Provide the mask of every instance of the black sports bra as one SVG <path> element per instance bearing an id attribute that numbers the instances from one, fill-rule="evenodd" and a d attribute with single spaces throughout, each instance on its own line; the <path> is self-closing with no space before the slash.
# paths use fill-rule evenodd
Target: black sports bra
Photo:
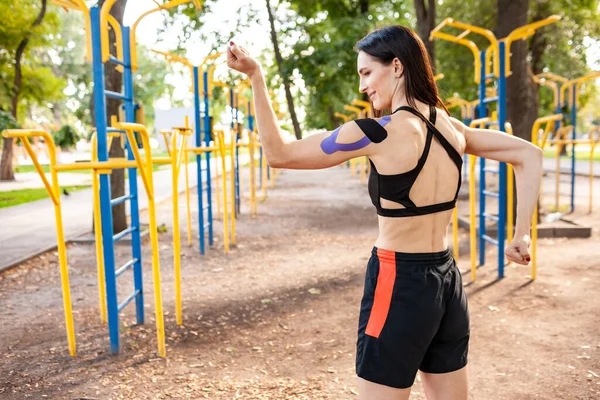
<path id="1" fill-rule="evenodd" d="M 436 114 L 436 108 L 430 105 L 430 120 L 426 119 L 419 111 L 407 106 L 401 106 L 392 113 L 402 110 L 408 111 L 422 119 L 427 126 L 427 137 L 423 152 L 415 168 L 404 173 L 392 175 L 383 175 L 379 173 L 370 159 L 371 171 L 368 183 L 369 194 L 378 214 L 387 217 L 405 217 L 430 214 L 450 210 L 455 207 L 462 181 L 461 180 L 462 157 L 440 132 L 435 128 Z M 433 137 L 440 143 L 456 166 L 459 171 L 459 177 L 457 189 L 453 200 L 447 202 L 417 207 L 410 198 L 410 191 L 425 163 L 429 153 Z M 374 143 L 379 143 L 386 139 L 388 134 L 384 127 L 391 119 L 388 115 L 379 121 L 370 118 L 356 120 L 357 124 L 369 139 Z M 406 208 L 396 209 L 382 208 L 380 198 L 401 204 Z"/>

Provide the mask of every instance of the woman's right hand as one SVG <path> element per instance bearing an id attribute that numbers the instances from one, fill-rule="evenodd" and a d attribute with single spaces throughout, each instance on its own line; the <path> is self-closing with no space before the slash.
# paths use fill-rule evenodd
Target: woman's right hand
<path id="1" fill-rule="evenodd" d="M 245 73 L 250 78 L 258 71 L 260 71 L 260 66 L 254 59 L 250 57 L 249 52 L 244 48 L 240 46 L 237 46 L 234 42 L 230 42 L 227 53 L 227 63 L 228 67 L 240 72 Z"/>
<path id="2" fill-rule="evenodd" d="M 512 241 L 505 250 L 505 254 L 508 260 L 522 265 L 527 265 L 531 261 L 529 250 L 530 243 L 530 239 L 529 235 L 515 235 Z"/>

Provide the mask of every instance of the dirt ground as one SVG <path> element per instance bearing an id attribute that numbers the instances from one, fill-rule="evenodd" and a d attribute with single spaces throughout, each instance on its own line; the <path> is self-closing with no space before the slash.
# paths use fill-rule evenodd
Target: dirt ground
<path id="1" fill-rule="evenodd" d="M 366 194 L 366 188 L 342 166 L 322 171 L 284 171 L 259 210 L 259 217 L 249 218 L 246 197 L 236 231 L 238 243 L 227 256 L 223 253 L 220 221 L 215 221 L 216 243 L 206 256 L 199 256 L 197 238 L 191 247 L 182 245 L 184 325 L 176 326 L 169 203 L 161 204 L 159 220 L 169 228 L 159 239 L 168 358 L 157 356 L 149 246 L 146 242 L 144 255 L 145 325 L 136 326 L 132 304 L 121 313 L 121 354 L 110 356 L 107 328 L 99 322 L 94 250 L 92 245 L 70 245 L 68 251 L 78 355 L 71 359 L 67 349 L 57 257 L 52 251 L 0 275 L 0 399 L 9 399 L 358 399 L 354 367 L 357 324 L 366 263 L 377 233 L 377 218 Z M 528 266 L 507 266 L 505 279 L 498 281 L 493 248 L 489 250 L 487 265 L 479 268 L 477 282 L 471 282 L 466 250 L 459 259 L 471 311 L 470 398 L 479 400 L 600 399 L 600 209 L 595 216 L 575 215 L 575 220 L 595 226 L 591 239 L 540 239 L 538 278 L 532 283 Z M 120 300 L 132 291 L 132 278 L 126 273 L 119 281 Z M 426 399 L 418 376 L 410 399 Z M 129 246 L 117 246 L 118 259 L 124 263 L 130 256 Z M 185 217 L 182 211 L 182 239 L 185 243 Z M 462 243 L 468 243 L 467 232 L 461 232 Z M 461 202 L 460 209 L 466 212 L 467 202 Z M 185 198 L 179 198 L 184 211 Z"/>

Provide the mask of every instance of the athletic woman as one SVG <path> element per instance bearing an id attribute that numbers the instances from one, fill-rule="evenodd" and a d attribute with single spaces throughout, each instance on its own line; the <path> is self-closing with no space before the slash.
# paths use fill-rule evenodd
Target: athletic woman
<path id="1" fill-rule="evenodd" d="M 357 43 L 357 69 L 360 79 L 359 92 L 367 94 L 377 115 L 386 110 L 393 111 L 388 115 L 351 121 L 331 132 L 326 132 L 288 143 L 282 139 L 260 67 L 244 48 L 230 42 L 228 49 L 228 66 L 247 75 L 252 85 L 258 131 L 269 165 L 276 168 L 299 169 L 320 169 L 335 166 L 353 158 L 367 156 L 371 164 L 368 191 L 378 214 L 379 234 L 368 263 L 358 326 L 356 369 L 361 400 L 407 400 L 419 369 L 428 400 L 466 400 L 468 395 L 467 355 L 470 330 L 467 299 L 463 289 L 461 275 L 448 248 L 447 232 L 461 183 L 462 157 L 464 153 L 513 164 L 516 177 L 518 206 L 514 238 L 505 251 L 508 260 L 524 265 L 529 264 L 530 224 L 540 189 L 542 151 L 530 143 L 499 131 L 470 128 L 450 116 L 439 97 L 426 50 L 420 38 L 410 29 L 400 26 L 389 26 L 374 31 Z"/>

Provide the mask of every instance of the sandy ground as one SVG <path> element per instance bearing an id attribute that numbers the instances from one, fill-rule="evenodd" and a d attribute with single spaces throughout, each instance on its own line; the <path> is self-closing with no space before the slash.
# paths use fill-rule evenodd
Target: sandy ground
<path id="1" fill-rule="evenodd" d="M 199 256 L 197 240 L 182 249 L 184 325 L 176 326 L 169 201 L 161 205 L 159 219 L 169 229 L 160 235 L 160 254 L 168 356 L 162 360 L 157 354 L 149 246 L 146 242 L 144 258 L 145 325 L 135 326 L 135 308 L 129 305 L 121 314 L 121 354 L 110 356 L 107 328 L 100 323 L 93 245 L 69 245 L 69 266 L 79 356 L 71 358 L 68 354 L 56 253 L 50 252 L 0 275 L 0 398 L 5 399 L 304 399 L 358 399 L 354 363 L 358 312 L 363 289 L 366 262 L 377 233 L 376 216 L 366 194 L 366 188 L 342 166 L 322 171 L 284 171 L 264 202 L 259 205 L 259 217 L 249 218 L 246 195 L 237 228 L 237 244 L 228 256 L 223 253 L 220 221 L 215 221 L 216 243 L 206 256 Z M 544 239 L 539 242 L 538 280 L 531 282 L 529 267 L 506 266 L 506 278 L 498 281 L 493 248 L 489 250 L 488 265 L 479 268 L 476 283 L 471 281 L 466 250 L 459 259 L 471 311 L 470 398 L 483 400 L 572 399 L 600 399 L 600 276 L 600 212 L 594 216 L 576 215 L 572 217 L 595 228 L 591 239 Z M 133 289 L 129 273 L 118 282 L 121 300 Z M 127 245 L 117 246 L 118 260 L 125 262 L 131 252 Z M 418 376 L 410 399 L 425 399 Z M 461 233 L 461 252 L 468 238 L 466 231 Z M 182 240 L 186 238 L 182 211 Z M 179 199 L 183 211 L 186 199 Z M 464 213 L 468 204 L 459 205 Z"/>

